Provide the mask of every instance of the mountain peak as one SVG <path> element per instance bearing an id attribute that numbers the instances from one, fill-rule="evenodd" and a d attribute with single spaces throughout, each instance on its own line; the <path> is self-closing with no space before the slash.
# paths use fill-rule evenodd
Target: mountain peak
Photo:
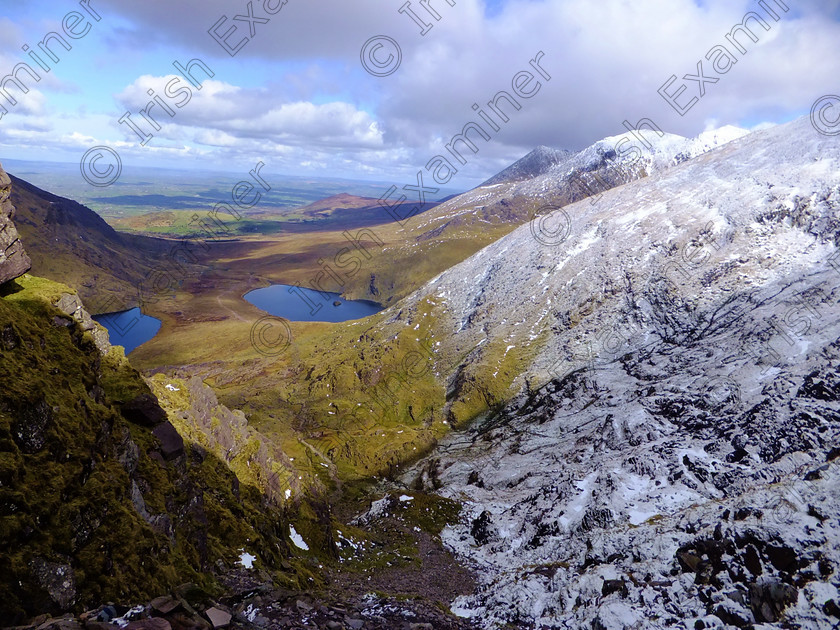
<path id="1" fill-rule="evenodd" d="M 483 186 L 493 185 L 508 182 L 514 182 L 532 178 L 548 172 L 552 167 L 568 158 L 572 153 L 566 150 L 558 150 L 541 144 L 522 158 L 480 185 Z"/>

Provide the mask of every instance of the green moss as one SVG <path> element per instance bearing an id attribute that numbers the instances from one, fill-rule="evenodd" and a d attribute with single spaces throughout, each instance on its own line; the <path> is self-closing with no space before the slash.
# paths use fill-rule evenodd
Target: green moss
<path id="1" fill-rule="evenodd" d="M 282 511 L 265 503 L 257 489 L 239 484 L 227 466 L 212 454 L 189 448 L 180 462 L 166 463 L 151 456 L 160 446 L 149 428 L 132 424 L 119 413 L 120 403 L 150 390 L 119 351 L 102 358 L 90 337 L 74 325 L 67 326 L 53 322 L 60 313 L 49 303 L 67 291 L 66 287 L 27 276 L 6 292 L 0 301 L 0 371 L 4 376 L 0 397 L 0 543 L 0 616 L 13 623 L 28 614 L 46 611 L 60 612 L 33 575 L 30 565 L 36 558 L 72 566 L 78 590 L 76 607 L 84 608 L 109 600 L 127 602 L 148 599 L 190 580 L 210 590 L 218 588 L 209 570 L 219 559 L 230 565 L 236 561 L 240 548 L 247 548 L 285 583 L 298 579 L 279 572 L 288 550 L 284 541 Z M 134 502 L 139 489 L 142 511 Z"/>

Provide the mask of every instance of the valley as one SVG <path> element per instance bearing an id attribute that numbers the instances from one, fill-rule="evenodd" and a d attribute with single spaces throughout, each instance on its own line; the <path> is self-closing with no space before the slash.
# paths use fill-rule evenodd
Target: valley
<path id="1" fill-rule="evenodd" d="M 269 527 L 248 504 L 236 521 L 258 529 L 260 539 L 225 529 L 206 533 L 220 564 L 202 584 L 195 610 L 208 608 L 220 583 L 230 594 L 224 606 L 241 620 L 338 627 L 404 628 L 400 619 L 431 619 L 434 628 L 511 627 L 673 628 L 685 623 L 750 627 L 787 620 L 808 628 L 830 623 L 838 592 L 840 511 L 835 494 L 840 394 L 836 388 L 837 272 L 824 262 L 837 250 L 840 148 L 802 120 L 751 133 L 726 128 L 691 139 L 642 131 L 654 150 L 630 161 L 615 152 L 613 137 L 576 152 L 539 148 L 478 187 L 432 205 L 406 222 L 384 222 L 375 199 L 339 193 L 277 215 L 257 205 L 217 238 L 191 228 L 185 208 L 109 220 L 119 232 L 89 209 L 12 177 L 10 198 L 32 273 L 7 285 L 2 304 L 33 310 L 43 330 L 76 291 L 83 306 L 68 309 L 82 328 L 72 339 L 93 371 L 100 369 L 89 336 L 102 333 L 87 317 L 137 307 L 162 323 L 158 333 L 129 354 L 104 346 L 102 362 L 140 371 L 106 387 L 99 402 L 131 423 L 137 395 L 161 446 L 149 442 L 175 484 L 183 466 L 213 466 L 206 491 L 228 511 L 230 498 L 215 486 L 227 474 L 276 515 Z M 151 507 L 135 510 L 161 541 L 158 514 L 180 523 L 173 502 L 149 495 L 153 466 L 127 472 Z M 272 322 L 270 305 L 253 298 L 274 285 L 299 311 Z M 174 592 L 177 579 L 132 589 L 134 599 Z M 238 553 L 254 553 L 263 574 L 237 566 Z M 342 315 L 355 301 L 367 307 L 355 320 Z M 153 439 L 134 427 L 135 440 Z"/>

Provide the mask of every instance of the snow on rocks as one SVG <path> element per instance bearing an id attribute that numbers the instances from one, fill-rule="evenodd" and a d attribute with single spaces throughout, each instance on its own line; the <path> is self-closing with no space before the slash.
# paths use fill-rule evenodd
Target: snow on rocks
<path id="1" fill-rule="evenodd" d="M 401 303 L 405 313 L 432 295 L 446 295 L 449 314 L 440 316 L 434 333 L 443 340 L 442 357 L 473 348 L 465 360 L 472 369 L 486 363 L 491 374 L 505 346 L 530 347 L 529 366 L 513 386 L 521 393 L 467 434 L 445 437 L 436 453 L 405 475 L 406 488 L 434 477 L 436 493 L 466 502 L 461 523 L 443 529 L 443 543 L 485 577 L 476 594 L 456 600 L 453 610 L 488 628 L 511 626 L 619 628 L 774 627 L 783 619 L 806 629 L 836 626 L 840 583 L 840 476 L 837 471 L 840 439 L 840 277 L 836 245 L 840 240 L 840 140 L 817 135 L 807 118 L 733 140 L 724 147 L 604 193 L 595 204 L 587 200 L 564 208 L 573 223 L 568 239 L 552 247 L 539 242 L 525 225 L 448 271 Z M 457 376 L 467 363 L 435 369 Z M 457 378 L 448 384 L 457 399 Z M 715 143 L 740 134 L 722 133 Z"/>

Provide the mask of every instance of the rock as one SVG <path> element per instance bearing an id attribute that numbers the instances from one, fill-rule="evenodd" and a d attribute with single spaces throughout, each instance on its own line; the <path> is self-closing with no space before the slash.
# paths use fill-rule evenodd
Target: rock
<path id="1" fill-rule="evenodd" d="M 13 350 L 18 347 L 20 343 L 20 339 L 11 324 L 7 324 L 0 333 L 0 346 L 4 350 L 8 351 Z"/>
<path id="2" fill-rule="evenodd" d="M 84 308 L 83 304 L 78 296 L 74 294 L 64 293 L 54 305 L 63 313 L 73 319 L 84 332 L 90 332 L 98 349 L 103 356 L 111 349 L 111 346 L 107 330 L 95 322 L 90 315 Z M 55 321 L 56 326 L 64 325 L 68 326 L 72 325 L 72 321 L 56 316 Z"/>
<path id="3" fill-rule="evenodd" d="M 175 459 L 184 453 L 184 443 L 183 439 L 171 423 L 167 421 L 160 424 L 152 431 L 153 435 L 159 440 L 161 445 L 160 449 L 165 459 L 168 461 Z"/>
<path id="4" fill-rule="evenodd" d="M 677 556 L 678 559 L 683 568 L 683 572 L 696 572 L 701 562 L 700 558 L 694 554 L 681 552 Z"/>
<path id="5" fill-rule="evenodd" d="M 788 547 L 780 546 L 774 546 L 770 545 L 764 550 L 774 567 L 780 571 L 791 571 L 797 569 L 797 556 L 796 552 Z"/>
<path id="6" fill-rule="evenodd" d="M 491 527 L 492 519 L 490 513 L 485 510 L 472 523 L 470 532 L 475 541 L 478 545 L 486 545 L 493 537 L 493 533 Z"/>
<path id="7" fill-rule="evenodd" d="M 605 579 L 602 588 L 602 596 L 607 596 L 614 593 L 620 593 L 621 597 L 626 597 L 628 594 L 628 589 L 625 581 L 620 579 L 610 580 Z"/>
<path id="8" fill-rule="evenodd" d="M 70 608 L 75 603 L 77 595 L 74 572 L 70 565 L 65 563 L 51 562 L 36 556 L 30 563 L 30 568 L 37 583 L 48 592 L 49 596 L 59 609 L 65 610 Z"/>
<path id="9" fill-rule="evenodd" d="M 80 299 L 77 295 L 65 293 L 63 293 L 55 304 L 56 308 L 57 308 L 66 315 L 71 317 L 75 317 L 76 313 L 83 307 Z"/>
<path id="10" fill-rule="evenodd" d="M 0 285 L 19 277 L 31 269 L 31 262 L 26 254 L 13 221 L 15 209 L 9 199 L 11 192 L 11 180 L 0 165 Z"/>
<path id="11" fill-rule="evenodd" d="M 43 398 L 42 399 L 36 403 L 19 410 L 12 426 L 13 439 L 23 453 L 30 454 L 38 453 L 46 446 L 48 430 L 54 421 L 52 409 Z"/>
<path id="12" fill-rule="evenodd" d="M 353 630 L 361 630 L 364 626 L 365 622 L 361 619 L 346 619 L 347 626 Z"/>
<path id="13" fill-rule="evenodd" d="M 777 581 L 764 582 L 749 585 L 750 605 L 757 622 L 774 622 L 778 620 L 783 610 L 788 606 L 795 603 L 798 598 L 798 590 L 793 586 Z"/>
<path id="14" fill-rule="evenodd" d="M 840 619 L 840 606 L 832 599 L 825 601 L 823 606 L 823 610 L 826 614 L 834 617 Z"/>
<path id="15" fill-rule="evenodd" d="M 163 615 L 169 614 L 175 610 L 180 606 L 180 602 L 176 599 L 170 596 L 163 596 L 154 599 L 149 603 L 153 610 Z"/>
<path id="16" fill-rule="evenodd" d="M 339 301 L 334 301 L 333 305 L 336 307 L 341 306 L 342 303 Z"/>
<path id="17" fill-rule="evenodd" d="M 37 627 L 37 630 L 83 630 L 81 624 L 75 620 L 69 615 L 56 619 L 49 619 Z"/>
<path id="18" fill-rule="evenodd" d="M 59 328 L 72 328 L 73 324 L 73 320 L 69 318 L 58 316 L 54 316 L 52 322 L 54 327 Z"/>
<path id="19" fill-rule="evenodd" d="M 763 569 L 759 554 L 754 545 L 750 544 L 746 548 L 744 555 L 744 562 L 746 567 L 754 576 L 758 576 L 763 573 Z"/>
<path id="20" fill-rule="evenodd" d="M 124 630 L 173 630 L 170 622 L 162 618 L 151 618 L 142 620 L 130 622 L 128 625 L 124 626 Z"/>
<path id="21" fill-rule="evenodd" d="M 753 620 L 748 610 L 731 602 L 719 604 L 715 610 L 715 615 L 725 623 L 730 626 L 735 626 L 739 628 L 745 628 L 751 625 Z"/>
<path id="22" fill-rule="evenodd" d="M 132 400 L 122 405 L 121 410 L 124 417 L 133 423 L 149 427 L 153 427 L 167 420 L 166 414 L 160 406 L 157 397 L 150 393 L 145 393 L 139 395 Z"/>
<path id="23" fill-rule="evenodd" d="M 827 471 L 830 468 L 827 464 L 806 473 L 803 479 L 806 481 L 814 481 L 822 478 L 822 473 Z"/>
<path id="24" fill-rule="evenodd" d="M 171 622 L 176 630 L 212 630 L 212 625 L 207 621 L 196 613 L 189 613 L 182 611 L 177 611 L 169 615 L 167 619 Z"/>
<path id="25" fill-rule="evenodd" d="M 204 613 L 212 625 L 213 628 L 223 628 L 228 627 L 232 618 L 231 614 L 213 606 Z"/>

